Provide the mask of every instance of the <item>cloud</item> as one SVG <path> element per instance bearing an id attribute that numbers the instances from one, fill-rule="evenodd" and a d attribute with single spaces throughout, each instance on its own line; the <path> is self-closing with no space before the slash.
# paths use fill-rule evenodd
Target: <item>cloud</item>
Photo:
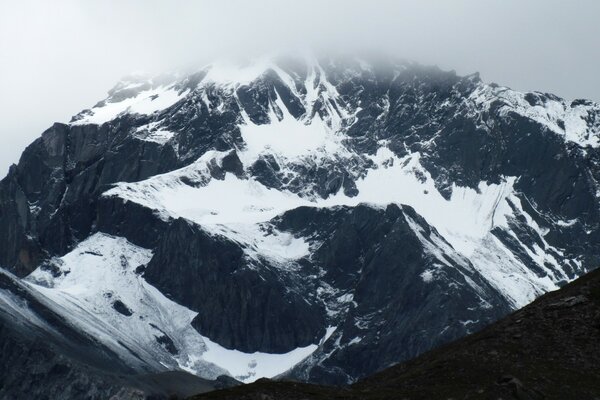
<path id="1" fill-rule="evenodd" d="M 585 97 L 600 101 L 600 76 L 597 72 L 600 59 L 600 26 L 595 20 L 600 13 L 600 3 L 594 0 L 567 2 L 556 0 L 530 0 L 526 2 L 514 0 L 359 0 L 231 0 L 225 1 L 159 0 L 5 0 L 0 6 L 0 174 L 16 160 L 24 147 L 55 121 L 65 121 L 82 109 L 94 105 L 120 77 L 138 69 L 154 73 L 187 65 L 202 65 L 216 58 L 280 52 L 292 49 L 313 48 L 322 51 L 385 51 L 401 57 L 456 70 L 462 74 L 480 71 L 484 80 L 497 82 L 521 90 L 537 90 L 553 92 L 568 98 Z"/>

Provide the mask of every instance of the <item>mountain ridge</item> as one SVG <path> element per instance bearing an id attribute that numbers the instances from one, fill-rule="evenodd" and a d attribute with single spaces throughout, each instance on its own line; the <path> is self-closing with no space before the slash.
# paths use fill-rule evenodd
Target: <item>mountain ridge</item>
<path id="1" fill-rule="evenodd" d="M 410 63 L 375 65 L 348 59 L 309 64 L 284 62 L 231 71 L 207 69 L 174 81 L 164 77 L 150 83 L 124 82 L 109 92 L 109 97 L 75 117 L 71 124 L 55 124 L 25 150 L 18 165 L 0 183 L 0 232 L 6 239 L 0 246 L 0 263 L 38 292 L 59 300 L 84 332 L 94 328 L 109 333 L 114 325 L 134 333 L 126 339 L 140 348 L 135 353 L 152 364 L 161 363 L 212 379 L 226 371 L 243 382 L 282 374 L 306 381 L 346 384 L 476 330 L 596 267 L 600 261 L 599 160 L 599 105 L 583 101 L 567 102 L 549 94 L 517 92 L 483 82 L 475 75 L 466 77 Z M 110 333 L 103 340 L 120 357 L 129 358 L 131 346 L 115 342 Z"/>

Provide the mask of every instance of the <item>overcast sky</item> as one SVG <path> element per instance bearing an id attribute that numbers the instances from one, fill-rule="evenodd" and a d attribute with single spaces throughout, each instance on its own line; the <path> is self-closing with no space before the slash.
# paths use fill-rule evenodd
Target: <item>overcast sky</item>
<path id="1" fill-rule="evenodd" d="M 290 48 L 303 47 L 343 50 L 384 50 L 404 58 L 455 70 L 462 75 L 479 71 L 485 81 L 491 81 L 520 90 L 537 90 L 551 92 L 567 98 L 589 98 L 600 102 L 600 1 L 596 0 L 413 0 L 231 0 L 197 1 L 185 0 L 0 0 L 0 175 L 4 176 L 9 165 L 17 160 L 24 147 L 55 121 L 68 122 L 71 116 L 101 100 L 119 78 L 133 71 L 159 72 L 192 64 L 201 66 L 215 58 L 280 52 Z"/>

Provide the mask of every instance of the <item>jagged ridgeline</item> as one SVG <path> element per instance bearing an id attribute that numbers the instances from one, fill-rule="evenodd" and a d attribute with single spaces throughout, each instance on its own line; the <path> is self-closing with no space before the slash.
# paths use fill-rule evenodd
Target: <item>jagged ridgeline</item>
<path id="1" fill-rule="evenodd" d="M 600 106 L 584 100 L 567 101 L 544 92 L 522 93 L 481 81 L 477 75 L 463 76 L 411 63 L 342 58 L 313 61 L 278 59 L 240 66 L 212 65 L 190 75 L 126 79 L 113 88 L 106 99 L 75 116 L 69 124 L 55 124 L 28 148 L 0 185 L 0 261 L 6 272 L 0 302 L 6 327 L 14 315 L 29 315 L 29 324 L 44 332 L 58 329 L 46 309 L 79 334 L 92 336 L 104 360 L 113 357 L 136 373 L 181 369 L 210 380 L 226 374 L 245 382 L 281 374 L 312 382 L 347 383 L 471 332 L 598 266 L 600 259 L 599 159 Z M 32 308 L 27 298 L 34 298 L 44 306 Z"/>

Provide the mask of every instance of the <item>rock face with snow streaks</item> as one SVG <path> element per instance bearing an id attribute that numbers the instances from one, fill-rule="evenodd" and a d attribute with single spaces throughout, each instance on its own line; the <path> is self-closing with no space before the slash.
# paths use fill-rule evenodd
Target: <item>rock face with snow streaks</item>
<path id="1" fill-rule="evenodd" d="M 245 381 L 282 374 L 317 382 L 350 382 L 473 331 L 596 267 L 600 261 L 600 149 L 600 106 L 584 100 L 569 102 L 549 94 L 518 92 L 481 81 L 477 75 L 462 77 L 433 68 L 397 61 L 370 62 L 343 59 L 259 61 L 243 66 L 211 65 L 191 75 L 125 79 L 109 92 L 109 97 L 74 117 L 69 124 L 55 124 L 29 146 L 0 186 L 0 264 L 77 321 L 81 332 L 103 332 L 101 343 L 126 361 L 133 351 L 149 368 L 183 369 L 212 380 L 224 373 Z M 115 325 L 133 333 L 115 343 Z"/>

